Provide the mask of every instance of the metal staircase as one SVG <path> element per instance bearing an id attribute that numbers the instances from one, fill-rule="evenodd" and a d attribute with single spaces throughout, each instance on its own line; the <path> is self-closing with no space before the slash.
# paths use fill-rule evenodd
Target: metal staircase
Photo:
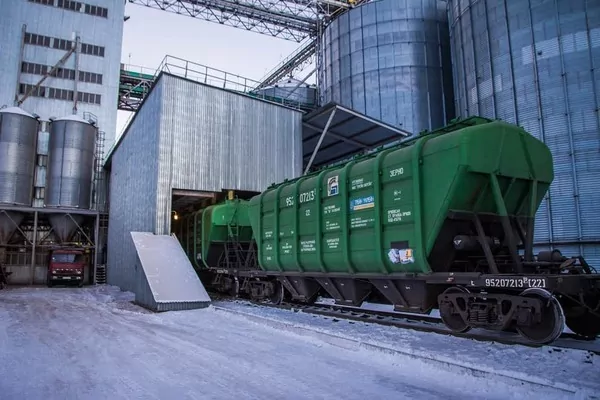
<path id="1" fill-rule="evenodd" d="M 96 238 L 96 258 L 97 262 L 95 276 L 95 283 L 98 285 L 102 285 L 107 283 L 106 259 L 103 253 L 104 249 L 98 245 L 101 243 L 106 243 L 108 232 L 108 213 L 100 213 L 98 219 L 99 217 L 99 237 L 100 238 Z M 103 237 L 103 241 L 98 239 Z"/>
<path id="2" fill-rule="evenodd" d="M 240 242 L 239 237 L 240 228 L 238 224 L 233 225 L 228 223 L 228 237 L 224 244 L 224 251 L 219 263 L 219 268 L 231 268 L 239 270 L 244 268 L 247 250 L 246 251 Z"/>
<path id="3" fill-rule="evenodd" d="M 97 265 L 96 272 L 96 284 L 98 285 L 102 285 L 106 284 L 106 265 L 104 264 L 100 264 L 102 265 Z"/>

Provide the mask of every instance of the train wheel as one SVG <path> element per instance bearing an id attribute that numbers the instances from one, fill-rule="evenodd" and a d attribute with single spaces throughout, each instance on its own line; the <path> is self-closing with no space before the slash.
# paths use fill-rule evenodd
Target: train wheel
<path id="1" fill-rule="evenodd" d="M 440 316 L 445 325 L 451 330 L 458 333 L 465 333 L 472 329 L 465 321 L 459 312 L 452 307 L 448 308 L 444 307 L 440 307 Z M 451 287 L 445 290 L 443 294 L 466 293 L 470 293 L 468 289 L 460 286 L 454 286 L 456 287 Z M 458 307 L 463 311 L 467 309 L 467 305 L 464 300 L 459 298 L 457 302 Z"/>
<path id="2" fill-rule="evenodd" d="M 275 280 L 273 281 L 272 281 L 274 292 L 270 297 L 269 295 L 269 302 L 273 304 L 280 304 L 283 302 L 284 298 L 284 288 L 282 284 L 279 280 Z"/>
<path id="3" fill-rule="evenodd" d="M 540 322 L 530 326 L 516 326 L 518 333 L 529 341 L 536 344 L 549 344 L 559 338 L 563 331 L 565 324 L 565 317 L 562 307 L 556 297 L 544 289 L 538 288 L 530 288 L 522 292 L 521 296 L 533 298 L 538 298 L 545 301 Z"/>

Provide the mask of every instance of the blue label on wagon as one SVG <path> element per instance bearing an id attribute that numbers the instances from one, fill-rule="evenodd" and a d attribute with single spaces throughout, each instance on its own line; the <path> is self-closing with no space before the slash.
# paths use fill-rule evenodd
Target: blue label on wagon
<path id="1" fill-rule="evenodd" d="M 374 207 L 374 196 L 370 196 L 364 197 L 351 200 L 350 203 L 350 210 L 353 211 L 357 211 L 372 208 Z"/>

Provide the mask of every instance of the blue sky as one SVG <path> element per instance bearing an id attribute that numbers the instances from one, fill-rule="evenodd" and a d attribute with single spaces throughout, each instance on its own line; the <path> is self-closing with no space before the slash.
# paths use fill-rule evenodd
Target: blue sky
<path id="1" fill-rule="evenodd" d="M 146 67 L 154 71 L 166 55 L 171 55 L 249 78 L 259 80 L 286 57 L 299 47 L 298 43 L 189 17 L 127 3 L 125 14 L 131 17 L 125 24 L 123 42 L 122 59 L 123 63 Z M 117 137 L 120 133 L 131 113 L 119 112 L 117 124 Z M 300 74 L 303 78 L 308 70 Z"/>

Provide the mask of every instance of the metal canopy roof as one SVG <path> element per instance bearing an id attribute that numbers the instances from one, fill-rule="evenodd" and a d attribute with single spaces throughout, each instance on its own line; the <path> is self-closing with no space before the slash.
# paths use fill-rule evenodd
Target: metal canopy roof
<path id="1" fill-rule="evenodd" d="M 413 135 L 409 132 L 392 126 L 340 105 L 332 102 L 304 116 L 303 121 L 303 162 L 307 172 L 312 167 L 321 166 L 344 159 L 364 150 L 369 150 L 399 139 Z"/>

